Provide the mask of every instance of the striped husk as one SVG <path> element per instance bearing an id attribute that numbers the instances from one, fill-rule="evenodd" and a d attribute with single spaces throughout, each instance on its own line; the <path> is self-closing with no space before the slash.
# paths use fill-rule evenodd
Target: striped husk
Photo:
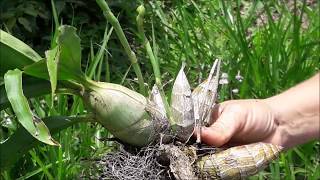
<path id="1" fill-rule="evenodd" d="M 273 160 L 277 158 L 282 149 L 281 147 L 276 145 L 265 143 L 254 143 L 247 145 L 239 146 L 230 148 L 214 154 L 207 155 L 201 158 L 197 161 L 196 165 L 199 171 L 199 176 L 203 179 L 226 179 L 230 180 L 239 179 L 243 179 L 249 176 L 253 175 L 257 173 L 264 168 Z"/>

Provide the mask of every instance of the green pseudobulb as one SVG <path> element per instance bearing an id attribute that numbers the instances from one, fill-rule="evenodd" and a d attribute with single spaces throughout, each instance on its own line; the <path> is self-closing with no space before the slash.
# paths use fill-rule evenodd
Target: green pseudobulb
<path id="1" fill-rule="evenodd" d="M 149 144 L 153 139 L 153 134 L 154 130 L 152 124 L 151 118 L 146 109 L 147 103 L 147 99 L 142 95 L 125 87 L 116 84 L 99 82 L 95 82 L 89 81 L 90 84 L 83 94 L 83 98 L 85 103 L 90 110 L 95 114 L 96 120 L 104 126 L 109 131 L 116 137 L 122 141 L 136 146 L 143 146 Z"/>

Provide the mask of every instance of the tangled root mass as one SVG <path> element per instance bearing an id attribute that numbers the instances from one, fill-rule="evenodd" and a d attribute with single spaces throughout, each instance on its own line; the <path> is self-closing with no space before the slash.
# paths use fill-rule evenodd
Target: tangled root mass
<path id="1" fill-rule="evenodd" d="M 131 180 L 147 180 L 151 179 L 158 180 L 171 179 L 169 174 L 168 167 L 161 165 L 158 161 L 158 147 L 153 146 L 149 146 L 142 149 L 136 153 L 127 151 L 121 146 L 117 152 L 111 152 L 106 154 L 101 157 L 101 159 L 97 161 L 97 167 L 99 170 L 99 177 L 95 177 L 100 179 Z"/>

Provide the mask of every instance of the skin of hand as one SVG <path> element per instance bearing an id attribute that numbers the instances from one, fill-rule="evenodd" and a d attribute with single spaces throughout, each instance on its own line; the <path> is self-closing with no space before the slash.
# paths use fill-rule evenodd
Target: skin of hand
<path id="1" fill-rule="evenodd" d="M 212 115 L 211 119 L 213 123 L 208 127 L 204 127 L 201 132 L 201 138 L 204 143 L 218 147 L 223 146 L 231 146 L 251 143 L 256 142 L 263 142 L 270 143 L 281 146 L 287 149 L 297 145 L 305 143 L 311 140 L 320 138 L 320 124 L 319 120 L 320 112 L 320 106 L 319 101 L 320 97 L 319 80 L 320 73 L 294 87 L 278 95 L 265 99 L 232 100 L 221 103 L 213 109 Z"/>

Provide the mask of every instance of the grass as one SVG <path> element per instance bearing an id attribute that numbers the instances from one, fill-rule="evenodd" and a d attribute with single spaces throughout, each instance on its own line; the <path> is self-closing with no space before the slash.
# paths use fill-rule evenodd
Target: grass
<path id="1" fill-rule="evenodd" d="M 320 46 L 319 24 L 320 20 L 320 3 L 310 4 L 306 2 L 294 1 L 287 3 L 272 1 L 265 2 L 257 1 L 251 3 L 244 1 L 229 3 L 222 1 L 189 1 L 175 0 L 168 4 L 152 1 L 146 4 L 145 27 L 146 38 L 148 38 L 156 59 L 160 61 L 160 69 L 165 92 L 169 100 L 173 79 L 179 71 L 182 62 L 186 62 L 186 71 L 192 87 L 202 81 L 207 74 L 214 59 L 219 58 L 223 60 L 223 71 L 229 75 L 229 84 L 221 86 L 219 101 L 243 98 L 265 98 L 281 92 L 311 76 L 319 70 Z M 109 144 L 97 139 L 109 136 L 108 132 L 99 125 L 95 124 L 84 123 L 75 125 L 61 132 L 54 137 L 63 146 L 55 147 L 40 145 L 32 150 L 16 163 L 14 167 L 2 175 L 2 179 L 73 179 L 80 176 L 83 172 L 83 163 L 89 158 L 109 149 Z M 122 82 L 127 87 L 137 89 L 138 85 L 130 65 L 126 63 L 122 48 L 115 45 L 114 36 L 108 34 L 112 28 L 106 28 L 103 42 L 92 42 L 87 54 L 82 55 L 88 59 L 83 59 L 83 68 L 96 80 L 118 83 Z M 250 179 L 320 179 L 319 153 L 320 145 L 317 140 L 290 150 L 269 166 L 266 170 Z M 39 115 L 44 116 L 55 114 L 62 115 L 85 114 L 86 112 L 81 101 L 76 97 L 65 95 L 57 95 L 54 104 L 54 109 L 50 109 L 51 105 L 51 96 L 31 99 L 31 105 Z M 142 45 L 142 39 L 138 39 L 137 27 L 128 25 L 128 30 L 124 32 L 136 38 L 128 40 L 137 55 L 145 81 L 150 90 L 155 81 L 146 51 Z M 243 78 L 242 83 L 233 78 L 239 73 Z M 6 112 L 10 117 L 15 117 L 9 108 Z M 233 89 L 239 89 L 239 93 L 232 93 Z M 5 117 L 2 112 L 1 118 Z"/>

